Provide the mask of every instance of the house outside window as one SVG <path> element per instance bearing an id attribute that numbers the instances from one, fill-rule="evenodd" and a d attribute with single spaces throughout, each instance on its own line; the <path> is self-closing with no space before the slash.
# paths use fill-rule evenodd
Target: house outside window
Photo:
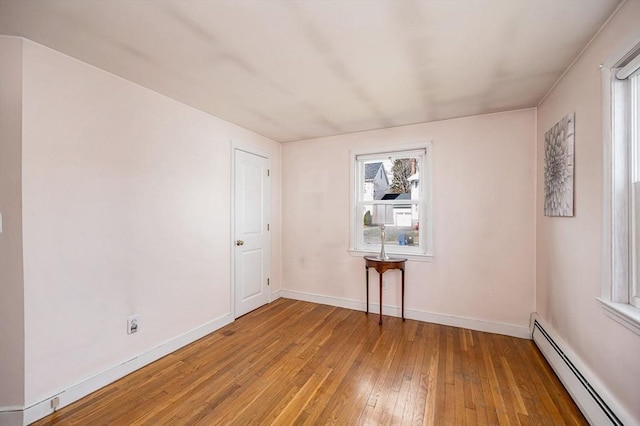
<path id="1" fill-rule="evenodd" d="M 640 335 L 640 39 L 635 39 L 630 48 L 624 48 L 603 64 L 603 141 L 604 199 L 603 262 L 604 269 L 603 280 L 603 293 L 600 299 L 608 316 Z"/>
<path id="2" fill-rule="evenodd" d="M 373 161 L 375 162 L 366 163 L 364 169 L 364 200 L 379 200 L 389 190 L 389 181 L 383 162 L 379 161 Z"/>
<path id="3" fill-rule="evenodd" d="M 431 186 L 431 148 L 430 144 L 424 144 L 410 149 L 392 150 L 383 149 L 376 152 L 352 152 L 352 197 L 351 250 L 361 252 L 378 254 L 380 250 L 381 225 L 385 226 L 385 249 L 388 254 L 427 256 L 431 255 L 431 204 L 429 199 Z"/>

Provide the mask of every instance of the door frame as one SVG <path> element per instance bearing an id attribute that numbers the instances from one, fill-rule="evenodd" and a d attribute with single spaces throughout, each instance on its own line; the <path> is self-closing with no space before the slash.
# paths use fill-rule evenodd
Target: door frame
<path id="1" fill-rule="evenodd" d="M 267 167 L 271 170 L 271 157 L 265 152 L 258 149 L 253 146 L 231 140 L 230 143 L 230 184 L 230 237 L 229 241 L 230 253 L 230 312 L 235 322 L 236 316 L 236 308 L 235 301 L 236 291 L 235 268 L 236 257 L 235 242 L 235 227 L 236 223 L 235 218 L 235 201 L 236 203 L 235 194 L 236 187 L 235 176 L 235 168 L 236 152 L 241 151 L 267 159 Z M 271 224 L 272 220 L 272 190 L 271 179 L 267 179 L 268 202 L 265 210 L 267 213 L 267 222 Z M 266 266 L 266 273 L 271 278 L 272 253 L 272 235 L 270 230 L 268 236 L 268 255 L 269 259 Z M 273 301 L 271 289 L 272 285 L 267 285 L 267 304 Z"/>

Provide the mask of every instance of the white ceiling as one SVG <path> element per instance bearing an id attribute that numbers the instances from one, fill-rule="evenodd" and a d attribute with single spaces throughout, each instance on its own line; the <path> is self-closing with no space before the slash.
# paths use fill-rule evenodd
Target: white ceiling
<path id="1" fill-rule="evenodd" d="M 62 52 L 277 141 L 289 141 L 536 106 L 614 10 L 620 0 L 577 0 L 283 1 L 104 0 L 100 1 L 0 0 L 0 34 L 22 36 Z"/>

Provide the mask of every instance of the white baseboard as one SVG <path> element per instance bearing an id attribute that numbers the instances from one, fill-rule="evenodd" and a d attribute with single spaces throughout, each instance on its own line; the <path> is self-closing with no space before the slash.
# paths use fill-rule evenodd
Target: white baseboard
<path id="1" fill-rule="evenodd" d="M 465 317 L 430 312 L 411 309 L 405 309 L 405 318 L 426 322 L 475 330 L 511 336 L 521 338 L 530 339 L 531 335 L 528 327 L 524 326 L 488 321 Z M 365 311 L 367 303 L 356 300 L 327 296 L 304 292 L 285 290 L 280 290 L 281 297 L 339 307 L 356 310 Z M 397 317 L 401 317 L 401 309 L 397 307 L 391 306 L 383 305 L 383 314 Z M 370 304 L 370 312 L 379 312 L 379 304 Z"/>
<path id="2" fill-rule="evenodd" d="M 280 290 L 281 297 L 291 299 L 339 307 L 349 309 L 365 311 L 365 303 L 358 301 L 349 299 L 332 297 L 311 293 L 287 290 Z"/>
<path id="3" fill-rule="evenodd" d="M 23 419 L 24 415 L 23 407 L 0 407 L 0 426 L 22 426 L 24 421 Z"/>
<path id="4" fill-rule="evenodd" d="M 472 318 L 415 310 L 405 310 L 405 317 L 421 321 L 428 322 L 486 332 L 526 339 L 531 339 L 529 330 L 526 326 L 490 321 L 483 320 Z M 396 308 L 398 312 L 398 316 L 400 316 L 400 309 Z"/>
<path id="5" fill-rule="evenodd" d="M 271 293 L 271 297 L 270 302 L 272 302 L 282 297 L 281 290 L 278 290 Z"/>
<path id="6" fill-rule="evenodd" d="M 12 407 L 0 408 L 0 426 L 16 426 L 27 425 L 52 413 L 50 401 L 55 397 L 59 397 L 59 409 L 72 403 L 109 384 L 189 344 L 235 321 L 231 314 L 226 314 L 222 316 L 161 344 L 141 354 L 97 374 L 39 401 L 28 404 L 24 407 Z"/>
<path id="7" fill-rule="evenodd" d="M 582 412 L 591 425 L 638 425 L 638 421 L 633 419 L 608 389 L 554 330 L 551 326 L 534 313 L 531 322 L 531 331 L 533 340 Z"/>

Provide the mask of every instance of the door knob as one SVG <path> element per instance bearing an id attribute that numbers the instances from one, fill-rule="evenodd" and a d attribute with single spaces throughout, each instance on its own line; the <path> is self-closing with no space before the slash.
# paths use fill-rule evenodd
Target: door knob
<path id="1" fill-rule="evenodd" d="M 236 243 L 237 246 L 241 246 L 244 245 L 244 241 L 242 240 L 237 240 Z"/>

